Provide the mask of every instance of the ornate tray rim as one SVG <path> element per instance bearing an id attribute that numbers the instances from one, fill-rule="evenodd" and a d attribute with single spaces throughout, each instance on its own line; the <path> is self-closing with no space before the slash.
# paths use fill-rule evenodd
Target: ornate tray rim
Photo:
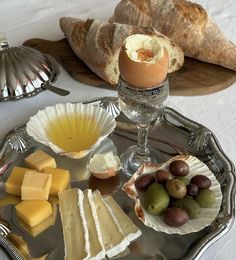
<path id="1" fill-rule="evenodd" d="M 210 145 L 213 152 L 222 162 L 224 170 L 224 176 L 219 176 L 228 179 L 227 185 L 227 189 L 225 189 L 224 198 L 228 198 L 222 202 L 222 208 L 216 220 L 209 228 L 209 229 L 205 236 L 196 244 L 192 247 L 183 259 L 199 259 L 206 249 L 210 247 L 215 242 L 226 234 L 231 228 L 234 222 L 235 216 L 235 201 L 234 199 L 236 191 L 236 179 L 235 166 L 222 149 L 216 136 L 208 128 L 184 116 L 173 109 L 166 106 L 163 111 L 163 117 L 170 117 L 181 125 L 174 125 L 190 133 L 189 143 L 199 147 L 201 142 L 203 146 L 207 144 Z M 8 238 L 0 235 L 0 248 L 4 251 L 13 259 L 24 259 L 21 255 L 19 251 Z M 117 102 L 117 98 L 113 97 L 102 97 L 84 101 L 83 103 L 92 103 L 104 107 L 104 103 L 112 101 L 113 102 Z M 9 150 L 9 143 L 8 134 L 2 138 L 0 145 L 0 161 Z M 16 129 L 24 127 L 24 124 L 20 126 L 13 128 L 10 132 Z"/>
<path id="2" fill-rule="evenodd" d="M 216 136 L 209 129 L 202 125 L 182 115 L 176 111 L 170 108 L 165 108 L 165 113 L 171 115 L 177 119 L 184 124 L 187 128 L 189 127 L 193 129 L 191 134 L 196 137 L 196 142 L 198 142 L 197 137 L 201 136 L 204 138 L 208 137 L 208 141 L 212 148 L 214 153 L 222 160 L 225 169 L 225 173 L 230 178 L 228 189 L 226 189 L 226 193 L 223 196 L 229 199 L 222 202 L 225 214 L 224 216 L 215 223 L 215 227 L 213 227 L 211 232 L 206 235 L 204 239 L 202 239 L 189 251 L 188 256 L 182 259 L 199 259 L 206 249 L 208 248 L 215 242 L 226 234 L 230 230 L 233 225 L 235 218 L 235 199 L 234 199 L 236 191 L 236 178 L 235 167 L 233 163 L 225 153 L 222 148 Z"/>

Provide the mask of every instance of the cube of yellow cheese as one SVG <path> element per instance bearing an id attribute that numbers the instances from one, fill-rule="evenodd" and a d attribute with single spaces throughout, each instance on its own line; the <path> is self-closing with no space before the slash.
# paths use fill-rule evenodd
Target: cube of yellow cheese
<path id="1" fill-rule="evenodd" d="M 19 218 L 21 220 L 25 223 L 31 227 L 33 227 L 39 224 L 47 218 L 52 214 L 52 208 L 51 204 L 47 201 L 43 200 L 30 200 L 26 201 L 23 201 L 18 204 L 15 206 L 16 212 L 16 214 Z"/>
<path id="2" fill-rule="evenodd" d="M 38 224 L 32 227 L 31 227 L 27 224 L 22 221 L 23 220 L 18 219 L 18 222 L 21 227 L 28 232 L 31 236 L 36 237 L 36 236 L 44 231 L 51 226 L 55 224 L 55 222 L 57 214 L 57 207 L 56 205 L 52 205 L 52 214 L 44 220 Z"/>
<path id="3" fill-rule="evenodd" d="M 54 158 L 50 156 L 46 153 L 41 150 L 38 150 L 36 151 L 25 158 L 25 166 L 29 168 L 35 169 L 38 171 L 42 171 L 44 168 L 49 167 L 56 168 L 56 162 Z"/>
<path id="4" fill-rule="evenodd" d="M 5 189 L 6 193 L 13 194 L 11 195 L 16 195 L 20 196 L 21 194 L 21 187 L 25 173 L 31 169 L 15 166 L 14 166 L 5 184 Z"/>
<path id="5" fill-rule="evenodd" d="M 20 202 L 20 200 L 21 202 L 20 197 L 8 194 L 6 194 L 6 196 L 0 199 L 0 208 L 1 208 L 8 205 L 14 205 Z"/>
<path id="6" fill-rule="evenodd" d="M 30 250 L 29 252 L 28 244 L 22 236 L 14 234 L 15 233 L 11 233 L 10 235 L 11 243 L 12 241 L 14 245 L 17 245 L 17 248 L 23 251 L 26 255 L 30 255 Z"/>
<path id="7" fill-rule="evenodd" d="M 47 200 L 48 198 L 51 187 L 52 181 L 52 175 L 50 174 L 40 173 L 42 172 L 27 171 L 24 176 L 21 188 L 21 199 L 24 200 Z"/>
<path id="8" fill-rule="evenodd" d="M 52 184 L 50 192 L 51 195 L 58 195 L 58 192 L 60 192 L 66 189 L 69 185 L 70 179 L 70 175 L 68 170 L 63 169 L 46 167 L 46 168 L 43 169 L 44 174 L 45 173 L 47 173 L 52 175 Z"/>

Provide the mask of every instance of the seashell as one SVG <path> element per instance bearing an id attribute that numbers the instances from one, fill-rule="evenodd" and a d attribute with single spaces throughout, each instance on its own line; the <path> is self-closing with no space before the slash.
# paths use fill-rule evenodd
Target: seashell
<path id="1" fill-rule="evenodd" d="M 71 158 L 78 159 L 86 156 L 91 151 L 95 149 L 114 129 L 116 125 L 115 119 L 107 113 L 104 109 L 90 104 L 74 103 L 66 103 L 64 104 L 57 104 L 53 106 L 49 106 L 37 113 L 36 115 L 32 116 L 26 126 L 26 130 L 29 136 L 38 142 L 50 147 L 54 152 L 61 155 L 65 155 Z"/>
<path id="2" fill-rule="evenodd" d="M 31 143 L 28 135 L 26 134 L 25 130 L 26 129 L 22 127 L 18 127 L 9 132 L 7 136 L 7 140 L 12 150 L 13 150 L 20 153 L 24 153 L 30 149 L 31 145 Z"/>
<path id="3" fill-rule="evenodd" d="M 56 75 L 55 63 L 47 56 L 36 50 L 32 48 L 23 46 L 15 47 L 9 47 L 6 39 L 0 35 L 0 97 L 0 101 L 17 100 L 24 97 L 30 97 L 37 94 L 43 90 L 43 84 L 52 82 Z"/>
<path id="4" fill-rule="evenodd" d="M 115 155 L 111 152 L 107 152 L 109 153 L 96 154 L 91 158 L 89 163 L 88 166 L 88 170 L 91 172 L 94 177 L 101 179 L 107 179 L 111 177 L 115 176 L 120 169 L 121 167 L 121 163 L 119 158 L 120 157 Z"/>
<path id="5" fill-rule="evenodd" d="M 99 106 L 103 108 L 107 111 L 108 111 L 109 114 L 116 118 L 120 113 L 120 110 L 118 101 L 117 97 L 105 97 L 101 98 L 101 100 L 99 104 Z"/>
<path id="6" fill-rule="evenodd" d="M 162 164 L 143 164 L 127 183 L 125 183 L 122 188 L 127 194 L 127 195 L 135 200 L 135 212 L 137 216 L 145 225 L 154 229 L 154 230 L 164 232 L 170 234 L 186 234 L 196 232 L 211 224 L 219 213 L 220 208 L 222 200 L 222 194 L 220 185 L 215 176 L 205 164 L 195 157 L 190 155 L 179 155 L 172 158 L 166 162 Z M 185 224 L 179 227 L 173 227 L 169 226 L 163 222 L 162 216 L 155 216 L 148 213 L 144 208 L 142 204 L 142 195 L 135 187 L 135 180 L 141 175 L 155 173 L 159 169 L 168 169 L 168 165 L 173 161 L 179 159 L 184 160 L 189 166 L 189 173 L 186 177 L 190 179 L 196 175 L 205 175 L 210 179 L 212 184 L 210 188 L 214 193 L 216 201 L 214 205 L 210 208 L 201 208 L 201 213 L 199 218 L 193 219 L 188 220 Z"/>

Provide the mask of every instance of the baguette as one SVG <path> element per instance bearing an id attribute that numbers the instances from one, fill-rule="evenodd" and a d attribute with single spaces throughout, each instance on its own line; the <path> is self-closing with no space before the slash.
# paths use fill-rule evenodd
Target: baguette
<path id="1" fill-rule="evenodd" d="M 172 41 L 152 27 L 147 28 L 115 23 L 109 23 L 91 19 L 84 21 L 79 19 L 68 17 L 62 17 L 60 20 L 60 26 L 75 54 L 96 74 L 107 82 L 113 85 L 118 83 L 119 75 L 118 59 L 121 46 L 122 46 L 125 39 L 130 35 L 140 33 L 140 34 L 155 35 L 163 39 L 162 41 L 168 51 L 169 57 L 169 68 L 168 72 L 170 73 L 179 69 L 182 65 L 184 61 L 184 56 L 182 50 Z"/>
<path id="2" fill-rule="evenodd" d="M 219 65 L 230 69 L 236 71 L 236 45 L 227 40 L 219 28 L 208 15 L 205 9 L 198 4 L 183 0 L 145 0 L 141 1 L 137 0 L 121 0 L 119 4 L 116 7 L 113 16 L 108 20 L 112 23 L 115 22 L 139 26 L 152 26 L 165 35 L 177 43 L 178 45 L 183 51 L 185 55 L 202 61 Z"/>

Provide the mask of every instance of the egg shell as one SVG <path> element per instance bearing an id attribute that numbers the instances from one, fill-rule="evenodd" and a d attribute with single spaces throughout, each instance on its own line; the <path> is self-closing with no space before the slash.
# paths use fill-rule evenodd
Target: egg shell
<path id="1" fill-rule="evenodd" d="M 119 157 L 113 154 L 113 152 L 107 152 L 109 153 L 96 154 L 91 158 L 89 163 L 87 167 L 88 167 L 89 172 L 95 177 L 99 179 L 106 179 L 115 176 L 118 172 L 121 166 L 121 163 Z"/>
<path id="2" fill-rule="evenodd" d="M 106 179 L 116 175 L 118 171 L 118 170 L 113 167 L 108 168 L 105 172 L 100 172 L 98 173 L 92 172 L 92 175 L 97 178 L 102 179 Z"/>

